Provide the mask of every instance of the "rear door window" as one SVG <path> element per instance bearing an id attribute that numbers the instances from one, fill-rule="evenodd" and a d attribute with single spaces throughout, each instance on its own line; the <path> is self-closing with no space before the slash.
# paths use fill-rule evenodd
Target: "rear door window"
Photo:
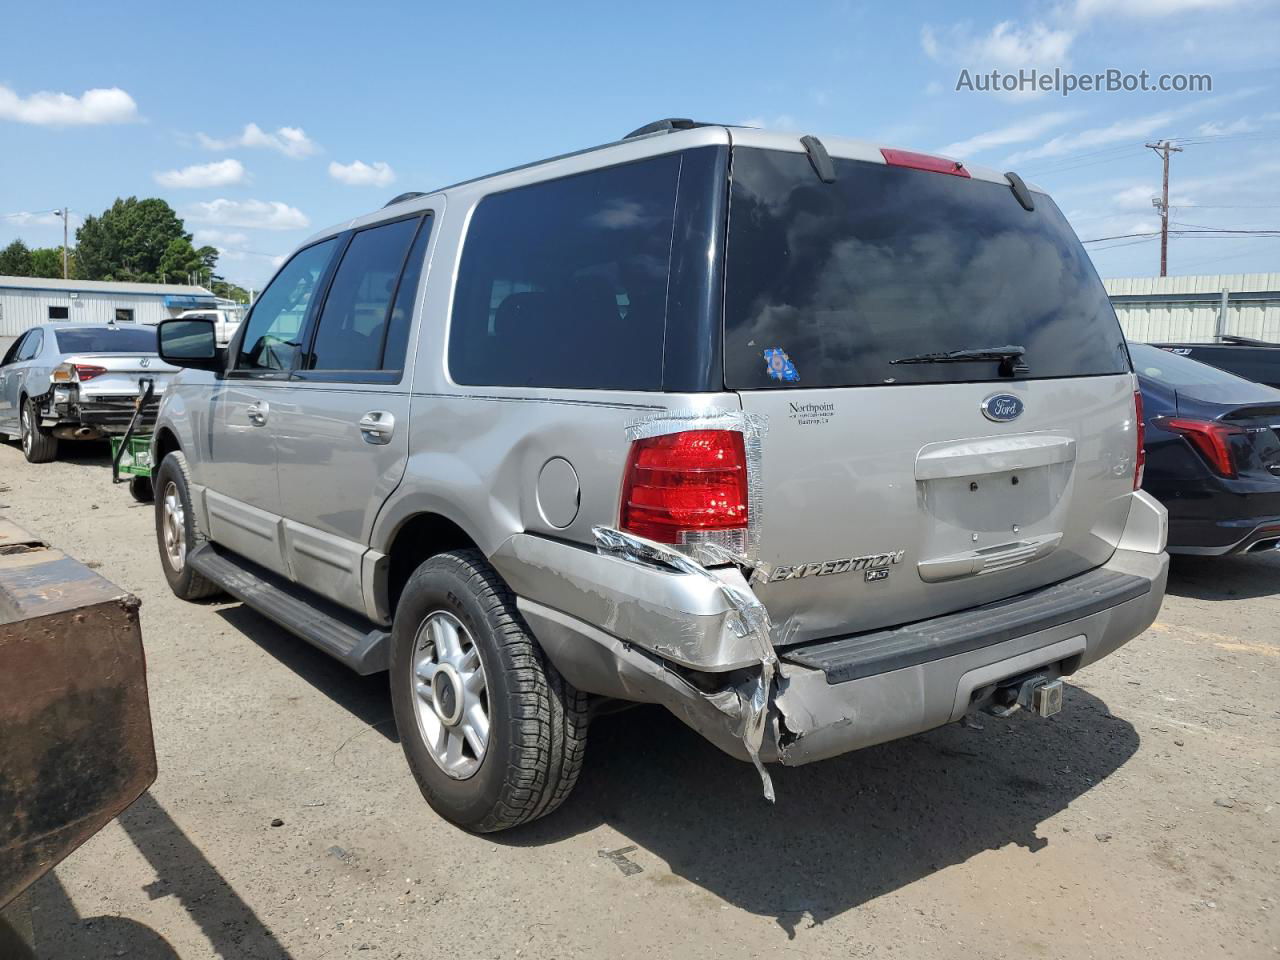
<path id="1" fill-rule="evenodd" d="M 1076 236 L 1051 200 L 1036 193 L 1034 211 L 1025 211 L 1006 185 L 867 162 L 835 158 L 836 182 L 822 183 L 804 153 L 738 148 L 733 153 L 724 320 L 726 384 L 735 389 L 827 387 L 1000 380 L 997 362 L 895 364 L 891 361 L 923 354 L 1015 345 L 1025 347 L 1026 379 L 1123 373 L 1130 369 L 1123 336 L 1104 289 Z"/>
<path id="2" fill-rule="evenodd" d="M 37 329 L 31 332 L 24 340 L 17 353 L 17 360 L 24 361 L 32 359 L 41 351 L 43 344 L 43 330 Z"/>
<path id="3" fill-rule="evenodd" d="M 680 156 L 673 154 L 519 188 L 484 198 L 473 212 L 458 273 L 448 350 L 450 374 L 457 383 L 467 384 L 633 390 L 657 390 L 661 387 L 667 287 Z"/>
<path id="4" fill-rule="evenodd" d="M 399 330 L 408 317 L 396 318 L 397 335 L 390 355 L 386 354 L 394 307 L 404 313 L 405 305 L 397 295 L 409 250 L 424 218 L 414 217 L 362 230 L 354 234 L 341 259 L 327 293 L 304 369 L 322 371 L 374 371 L 400 368 L 403 363 L 403 333 Z M 410 281 L 415 290 L 419 271 L 414 269 Z"/>

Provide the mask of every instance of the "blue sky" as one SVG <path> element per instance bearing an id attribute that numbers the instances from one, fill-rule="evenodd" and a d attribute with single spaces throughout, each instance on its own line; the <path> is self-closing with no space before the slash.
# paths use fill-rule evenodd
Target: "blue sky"
<path id="1" fill-rule="evenodd" d="M 162 196 L 184 216 L 197 241 L 222 250 L 221 272 L 236 282 L 261 287 L 282 255 L 323 225 L 379 206 L 398 191 L 430 187 L 617 137 L 650 119 L 678 116 L 866 138 L 885 144 L 957 154 L 974 163 L 1015 170 L 1050 190 L 1084 239 L 1121 236 L 1089 247 L 1103 276 L 1154 275 L 1159 242 L 1144 236 L 1158 225 L 1149 199 L 1159 190 L 1159 159 L 1141 144 L 1164 136 L 1186 140 L 1172 164 L 1172 221 L 1202 227 L 1265 230 L 1280 226 L 1280 0 L 1060 0 L 1050 3 L 729 3 L 397 5 L 367 2 L 296 4 L 218 2 L 187 14 L 132 3 L 9 5 L 0 71 L 0 245 L 19 235 L 33 246 L 60 243 L 61 222 L 43 212 L 67 204 L 76 216 L 100 212 L 117 196 Z M 1078 92 L 1068 96 L 955 91 L 959 73 L 1056 68 L 1078 72 L 1210 73 L 1213 92 Z M 1170 274 L 1280 271 L 1280 237 L 1200 236 L 1171 240 Z"/>

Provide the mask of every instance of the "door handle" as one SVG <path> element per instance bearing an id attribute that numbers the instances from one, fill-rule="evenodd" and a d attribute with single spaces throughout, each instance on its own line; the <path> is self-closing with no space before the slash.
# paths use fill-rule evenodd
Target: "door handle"
<path id="1" fill-rule="evenodd" d="M 265 425 L 269 412 L 269 404 L 265 401 L 255 401 L 246 408 L 245 413 L 250 422 L 256 426 L 260 426 Z"/>
<path id="2" fill-rule="evenodd" d="M 390 442 L 394 431 L 395 423 L 394 416 L 386 411 L 372 411 L 365 414 L 359 421 L 358 426 L 365 441 L 372 444 L 385 444 Z"/>

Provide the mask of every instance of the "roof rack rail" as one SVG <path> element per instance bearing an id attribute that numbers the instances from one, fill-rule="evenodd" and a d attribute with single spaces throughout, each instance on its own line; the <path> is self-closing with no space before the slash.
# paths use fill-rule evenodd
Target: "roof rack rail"
<path id="1" fill-rule="evenodd" d="M 422 197 L 428 195 L 424 192 L 416 191 L 409 191 L 397 195 L 385 204 L 384 208 L 404 202 Z"/>
<path id="2" fill-rule="evenodd" d="M 643 125 L 625 135 L 622 139 L 625 140 L 657 133 L 667 133 L 679 130 L 684 130 L 711 125 L 706 123 L 699 122 L 686 118 L 666 118 Z"/>

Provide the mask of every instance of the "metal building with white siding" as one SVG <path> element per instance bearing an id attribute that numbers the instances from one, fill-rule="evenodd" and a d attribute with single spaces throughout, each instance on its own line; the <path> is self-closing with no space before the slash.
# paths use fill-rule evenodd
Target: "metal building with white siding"
<path id="1" fill-rule="evenodd" d="M 16 337 L 31 327 L 51 320 L 88 323 L 127 322 L 154 324 L 177 315 L 187 309 L 217 306 L 220 300 L 204 287 L 183 285 L 0 276 L 0 340 Z"/>
<path id="2" fill-rule="evenodd" d="M 1230 335 L 1280 342 L 1280 273 L 1261 273 L 1170 277 L 1111 278 L 1103 281 L 1127 338 L 1138 341 L 1211 341 L 1215 336 Z"/>

